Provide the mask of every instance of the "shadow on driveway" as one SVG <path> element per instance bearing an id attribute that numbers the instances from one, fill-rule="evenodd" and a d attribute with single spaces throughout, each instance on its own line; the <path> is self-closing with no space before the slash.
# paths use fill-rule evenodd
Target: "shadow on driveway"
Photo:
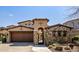
<path id="1" fill-rule="evenodd" d="M 46 47 L 46 46 L 42 44 L 38 45 L 34 45 L 34 43 L 32 42 L 13 42 L 9 45 L 12 46 L 28 46 L 39 47 Z"/>
<path id="2" fill-rule="evenodd" d="M 33 42 L 12 42 L 13 43 L 9 45 L 11 46 L 34 46 Z"/>

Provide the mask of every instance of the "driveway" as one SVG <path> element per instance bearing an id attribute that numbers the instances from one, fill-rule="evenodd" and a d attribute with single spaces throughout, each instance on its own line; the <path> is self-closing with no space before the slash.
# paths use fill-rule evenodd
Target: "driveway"
<path id="1" fill-rule="evenodd" d="M 0 44 L 0 52 L 50 52 L 48 48 L 43 45 L 38 45 L 34 46 L 32 42 L 16 42 L 12 43 Z"/>

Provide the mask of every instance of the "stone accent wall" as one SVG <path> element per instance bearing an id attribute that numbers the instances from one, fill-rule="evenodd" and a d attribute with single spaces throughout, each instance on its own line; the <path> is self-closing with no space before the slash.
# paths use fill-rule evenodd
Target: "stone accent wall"
<path id="1" fill-rule="evenodd" d="M 54 26 L 56 27 L 52 27 L 48 29 L 46 29 L 44 36 L 45 36 L 46 44 L 49 45 L 47 44 L 52 44 L 55 39 L 56 41 L 61 39 L 61 41 L 67 41 L 71 42 L 71 35 L 72 37 L 71 33 L 71 29 L 63 26 Z M 66 36 L 63 36 L 63 31 L 66 31 Z M 61 36 L 58 35 L 58 31 L 61 31 Z"/>
<path id="2" fill-rule="evenodd" d="M 34 26 L 33 24 L 34 32 L 34 42 L 35 44 L 39 44 L 39 37 L 38 39 L 39 33 L 38 34 L 39 30 L 38 31 L 39 28 L 43 29 L 43 33 L 44 32 L 44 31 L 47 26 L 48 21 L 44 19 L 35 19 L 33 20 Z M 45 34 L 43 34 L 43 35 L 44 35 Z M 43 38 L 43 40 L 44 40 L 44 39 Z"/>
<path id="3" fill-rule="evenodd" d="M 4 34 L 6 36 L 7 42 L 7 43 L 10 42 L 9 39 L 10 41 L 9 36 L 9 31 L 7 30 L 0 30 L 0 33 Z"/>

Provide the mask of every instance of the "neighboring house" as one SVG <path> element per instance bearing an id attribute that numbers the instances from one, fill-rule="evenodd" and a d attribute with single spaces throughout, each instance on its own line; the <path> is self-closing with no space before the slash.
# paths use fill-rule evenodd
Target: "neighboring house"
<path id="1" fill-rule="evenodd" d="M 75 29 L 79 29 L 79 19 L 75 19 L 68 21 L 62 24 L 70 27 L 73 27 Z"/>
<path id="2" fill-rule="evenodd" d="M 72 33 L 72 37 L 79 36 L 79 19 L 74 19 L 69 21 L 68 21 L 64 23 L 63 24 L 63 25 L 71 27 L 73 27 Z"/>
<path id="3" fill-rule="evenodd" d="M 0 28 L 0 33 L 5 34 L 7 38 L 6 38 L 8 43 L 11 42 L 33 42 L 35 44 L 46 44 L 51 40 L 59 40 L 59 39 L 67 41 L 71 41 L 72 37 L 73 26 L 74 25 L 68 24 L 72 26 L 65 25 L 64 23 L 64 25 L 58 24 L 50 26 L 47 25 L 49 24 L 47 24 L 49 20 L 46 18 L 36 18 L 32 20 L 22 21 L 23 22 L 18 22 L 18 23 L 17 27 L 16 25 L 12 25 L 5 27 L 7 28 L 1 29 Z"/>

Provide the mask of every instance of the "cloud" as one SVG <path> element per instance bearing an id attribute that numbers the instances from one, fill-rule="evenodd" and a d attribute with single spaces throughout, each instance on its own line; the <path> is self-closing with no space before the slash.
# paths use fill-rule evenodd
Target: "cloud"
<path id="1" fill-rule="evenodd" d="M 13 14 L 9 14 L 9 16 L 13 16 Z"/>

